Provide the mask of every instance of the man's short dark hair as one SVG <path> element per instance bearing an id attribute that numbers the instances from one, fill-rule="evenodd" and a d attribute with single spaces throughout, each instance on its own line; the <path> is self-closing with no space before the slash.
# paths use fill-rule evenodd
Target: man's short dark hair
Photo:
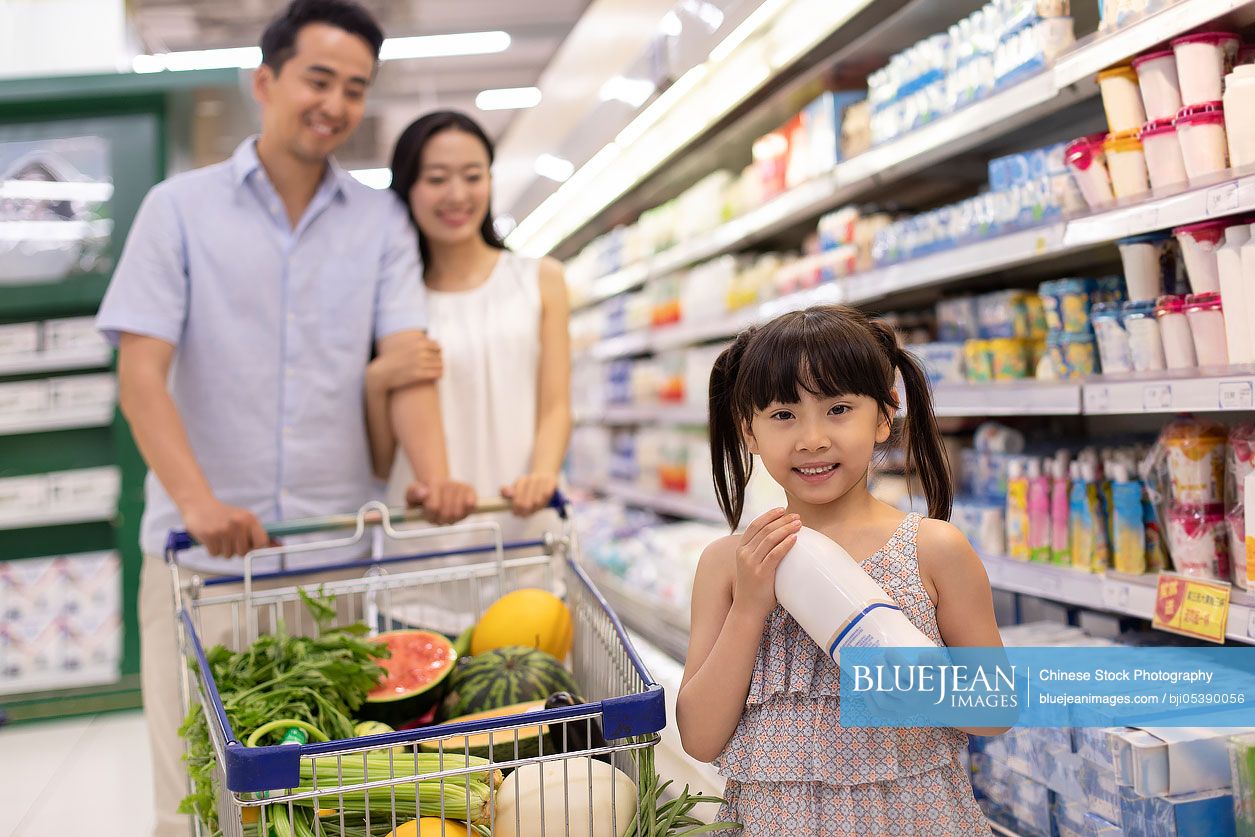
<path id="1" fill-rule="evenodd" d="M 362 38 L 370 45 L 377 61 L 384 38 L 381 28 L 369 11 L 352 0 L 293 0 L 283 13 L 273 20 L 267 27 L 261 38 L 262 61 L 278 75 L 282 66 L 295 52 L 295 41 L 300 30 L 306 25 L 320 23 L 336 27 Z"/>

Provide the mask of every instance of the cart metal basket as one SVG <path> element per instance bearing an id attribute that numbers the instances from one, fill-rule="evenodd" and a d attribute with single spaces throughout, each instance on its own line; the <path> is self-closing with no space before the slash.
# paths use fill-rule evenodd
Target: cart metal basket
<path id="1" fill-rule="evenodd" d="M 394 522 L 415 520 L 417 514 L 370 503 L 355 514 L 291 522 L 270 528 L 277 537 L 352 529 L 348 536 L 257 550 L 245 557 L 242 577 L 203 579 L 178 570 L 178 556 L 194 544 L 185 533 L 172 533 L 166 548 L 174 582 L 181 652 L 187 662 L 181 684 L 185 711 L 197 707 L 207 720 L 213 751 L 219 827 L 227 837 L 307 837 L 386 837 L 420 813 L 415 801 L 435 787 L 440 806 L 421 815 L 442 815 L 450 794 L 466 794 L 469 833 L 539 837 L 621 834 L 627 821 L 642 835 L 636 795 L 623 783 L 599 781 L 609 762 L 637 783 L 637 751 L 652 749 L 665 722 L 664 696 L 633 648 L 622 624 L 577 562 L 577 548 L 569 523 L 535 541 L 506 543 L 495 521 L 422 529 L 397 529 Z M 407 623 L 450 633 L 468 628 L 498 596 L 513 589 L 542 585 L 563 597 L 575 622 L 570 665 L 585 704 L 331 742 L 248 747 L 232 729 L 206 660 L 207 647 L 219 641 L 236 652 L 281 623 L 291 635 L 311 635 L 318 630 L 299 597 L 302 589 L 334 594 L 341 622 L 365 621 L 374 632 Z M 253 572 L 255 560 L 366 547 L 372 533 L 371 557 L 306 569 Z M 471 537 L 476 545 L 457 549 L 381 558 L 383 534 L 397 542 L 421 543 L 432 538 Z M 523 777 L 500 784 L 503 773 L 534 771 L 541 798 L 525 805 L 519 798 Z M 488 734 L 488 762 L 469 763 L 470 735 Z M 538 729 L 539 755 L 520 758 L 520 732 Z M 420 752 L 439 753 L 435 771 L 419 763 Z M 436 558 L 461 558 L 457 565 L 433 567 Z M 217 625 L 216 638 L 204 634 L 207 625 Z M 463 833 L 449 824 L 437 833 Z M 197 834 L 211 833 L 198 819 Z M 484 503 L 476 511 L 495 510 Z"/>

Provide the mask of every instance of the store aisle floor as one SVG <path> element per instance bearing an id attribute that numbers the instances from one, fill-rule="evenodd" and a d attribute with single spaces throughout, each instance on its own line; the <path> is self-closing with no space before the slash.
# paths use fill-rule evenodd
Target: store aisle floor
<path id="1" fill-rule="evenodd" d="M 92 837 L 135 837 L 149 833 L 152 827 L 151 769 L 145 721 L 141 712 L 126 712 L 5 727 L 0 733 L 0 837 L 40 837 L 80 828 L 90 822 Z"/>

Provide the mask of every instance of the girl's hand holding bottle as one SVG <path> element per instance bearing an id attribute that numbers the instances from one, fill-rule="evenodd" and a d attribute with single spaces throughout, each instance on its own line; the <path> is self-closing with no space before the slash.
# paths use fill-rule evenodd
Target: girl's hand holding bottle
<path id="1" fill-rule="evenodd" d="M 777 508 L 762 515 L 753 521 L 743 535 L 736 551 L 736 573 L 733 590 L 733 609 L 760 621 L 765 621 L 776 606 L 775 581 L 777 567 L 796 542 L 796 535 L 802 525 L 800 516 L 786 513 L 784 509 Z"/>

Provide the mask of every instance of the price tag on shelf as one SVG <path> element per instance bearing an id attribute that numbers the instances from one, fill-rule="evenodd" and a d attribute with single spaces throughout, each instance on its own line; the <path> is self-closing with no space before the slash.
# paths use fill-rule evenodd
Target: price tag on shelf
<path id="1" fill-rule="evenodd" d="M 1239 205 L 1238 182 L 1233 182 L 1213 188 L 1207 192 L 1207 215 L 1212 216 L 1229 214 L 1236 211 Z"/>
<path id="2" fill-rule="evenodd" d="M 1084 404 L 1086 412 L 1095 413 L 1104 413 L 1109 409 L 1110 403 L 1109 389 L 1105 386 L 1086 386 L 1084 389 Z"/>
<path id="3" fill-rule="evenodd" d="M 1110 610 L 1127 611 L 1129 604 L 1130 592 L 1130 584 L 1105 580 L 1102 583 L 1103 606 Z"/>
<path id="4" fill-rule="evenodd" d="M 1171 409 L 1172 399 L 1171 384 L 1153 384 L 1143 387 L 1143 409 L 1149 411 L 1161 411 Z"/>
<path id="5" fill-rule="evenodd" d="M 1255 388 L 1250 381 L 1230 381 L 1219 383 L 1219 405 L 1221 410 L 1248 410 L 1255 409 Z"/>
<path id="6" fill-rule="evenodd" d="M 1156 628 L 1220 644 L 1225 641 L 1230 601 L 1231 585 L 1224 582 L 1195 579 L 1168 573 L 1160 573 L 1158 580 L 1155 607 L 1152 625 Z"/>

